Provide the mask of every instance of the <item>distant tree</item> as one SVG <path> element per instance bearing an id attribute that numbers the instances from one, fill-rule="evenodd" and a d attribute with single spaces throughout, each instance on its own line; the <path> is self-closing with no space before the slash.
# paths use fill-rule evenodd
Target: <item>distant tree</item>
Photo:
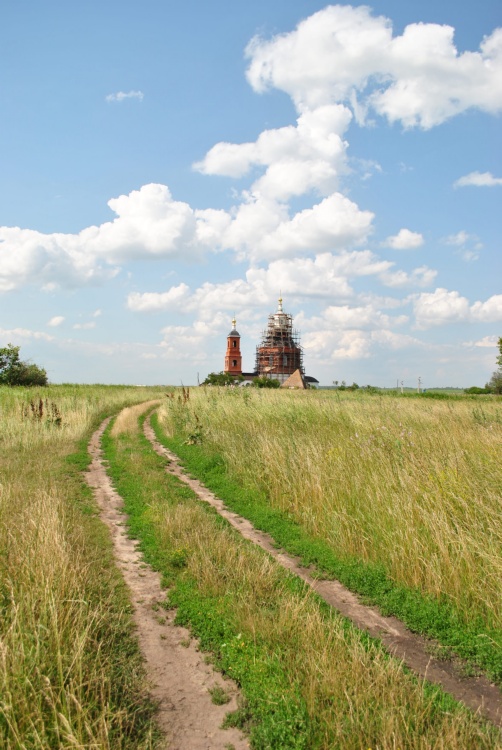
<path id="1" fill-rule="evenodd" d="M 258 377 L 253 380 L 252 383 L 253 386 L 259 388 L 279 388 L 281 384 L 279 380 L 266 377 Z"/>
<path id="2" fill-rule="evenodd" d="M 496 359 L 496 362 L 498 366 L 498 370 L 493 373 L 490 380 L 485 387 L 493 393 L 502 394 L 502 337 L 499 337 L 497 346 L 499 350 L 499 354 Z"/>
<path id="3" fill-rule="evenodd" d="M 203 382 L 202 385 L 228 386 L 233 385 L 238 382 L 242 382 L 244 379 L 242 375 L 233 375 L 229 373 L 221 372 L 217 373 L 210 373 Z"/>
<path id="4" fill-rule="evenodd" d="M 34 364 L 27 361 L 22 361 L 19 354 L 20 348 L 8 343 L 7 347 L 0 348 L 0 384 L 12 386 L 40 386 L 47 385 L 48 381 L 46 370 Z"/>

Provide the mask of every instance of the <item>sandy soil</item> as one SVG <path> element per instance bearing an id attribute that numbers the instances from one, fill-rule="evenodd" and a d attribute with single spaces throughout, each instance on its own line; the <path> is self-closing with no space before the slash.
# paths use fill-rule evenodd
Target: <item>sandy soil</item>
<path id="1" fill-rule="evenodd" d="M 221 724 L 227 712 L 237 709 L 237 686 L 230 680 L 225 679 L 206 664 L 188 630 L 173 624 L 175 612 L 164 610 L 161 605 L 166 595 L 160 584 L 160 576 L 144 563 L 136 541 L 128 538 L 125 529 L 126 517 L 122 510 L 122 499 L 113 488 L 102 462 L 100 439 L 109 421 L 108 418 L 94 434 L 89 445 L 92 462 L 86 479 L 94 492 L 102 519 L 110 530 L 117 563 L 130 590 L 140 646 L 145 659 L 152 698 L 159 704 L 158 723 L 166 737 L 165 747 L 171 750 L 222 750 L 233 746 L 237 750 L 249 748 L 247 741 L 237 729 L 221 730 Z M 230 702 L 222 706 L 213 705 L 208 690 L 217 685 L 221 687 L 231 696 Z"/>
<path id="2" fill-rule="evenodd" d="M 498 726 L 502 726 L 502 695 L 498 687 L 483 676 L 475 677 L 462 677 L 459 673 L 459 666 L 453 662 L 436 659 L 430 655 L 431 642 L 411 632 L 396 618 L 382 616 L 377 608 L 361 604 L 358 597 L 336 580 L 325 580 L 313 578 L 312 572 L 303 567 L 298 559 L 276 548 L 273 539 L 267 534 L 254 528 L 249 521 L 226 508 L 222 500 L 218 498 L 200 482 L 186 475 L 181 468 L 177 456 L 162 446 L 156 439 L 150 422 L 146 419 L 144 428 L 145 434 L 158 454 L 166 458 L 168 462 L 166 469 L 188 485 L 200 499 L 208 503 L 247 539 L 252 541 L 273 556 L 281 565 L 300 577 L 318 593 L 325 601 L 350 620 L 359 628 L 380 639 L 391 654 L 403 661 L 406 665 L 421 677 L 440 685 L 456 699 L 462 702 L 472 710 L 481 714 Z"/>

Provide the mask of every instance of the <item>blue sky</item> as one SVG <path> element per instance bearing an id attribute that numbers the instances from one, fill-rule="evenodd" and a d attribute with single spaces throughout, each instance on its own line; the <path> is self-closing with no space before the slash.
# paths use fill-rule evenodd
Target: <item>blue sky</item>
<path id="1" fill-rule="evenodd" d="M 0 59 L 0 344 L 20 344 L 22 355 L 46 367 L 52 382 L 191 383 L 223 367 L 227 335 L 234 312 L 242 338 L 245 370 L 253 369 L 255 346 L 280 293 L 301 334 L 306 371 L 327 385 L 334 380 L 379 385 L 415 385 L 420 375 L 425 386 L 484 384 L 495 368 L 496 340 L 502 333 L 501 234 L 502 162 L 502 11 L 498 0 L 475 2 L 381 0 L 365 6 L 299 0 L 194 2 L 28 2 L 8 0 L 3 7 Z"/>

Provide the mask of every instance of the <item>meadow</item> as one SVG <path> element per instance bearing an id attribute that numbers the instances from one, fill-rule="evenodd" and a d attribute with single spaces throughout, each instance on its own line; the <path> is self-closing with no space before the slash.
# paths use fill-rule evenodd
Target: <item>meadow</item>
<path id="1" fill-rule="evenodd" d="M 478 401 L 471 399 L 432 399 L 329 392 L 295 392 L 202 388 L 191 391 L 188 402 L 174 397 L 165 401 L 158 419 L 173 448 L 221 494 L 240 512 L 276 537 L 277 541 L 382 606 L 387 611 L 400 616 L 414 629 L 438 638 L 446 646 L 477 663 L 502 682 L 502 465 L 502 400 Z M 224 489 L 232 481 L 234 490 Z"/>
<path id="2" fill-rule="evenodd" d="M 176 477 L 167 472 L 165 459 L 155 454 L 140 428 L 144 415 L 137 427 L 130 418 L 110 428 L 104 435 L 104 452 L 113 482 L 125 502 L 131 536 L 139 539 L 145 559 L 161 573 L 167 592 L 166 608 L 176 608 L 176 621 L 190 628 L 210 661 L 225 674 L 237 681 L 242 693 L 240 708 L 227 716 L 226 725 L 241 727 L 249 736 L 253 750 L 411 750 L 458 750 L 500 747 L 500 732 L 488 726 L 440 690 L 413 676 L 396 660 L 389 657 L 379 643 L 359 631 L 326 604 L 298 578 L 292 575 L 262 550 L 246 540 Z M 174 393 L 166 410 L 192 413 L 192 426 L 183 440 L 186 450 L 198 452 L 205 431 L 191 411 L 192 394 Z M 163 442 L 170 442 L 157 423 L 157 433 Z M 222 466 L 213 453 L 212 468 Z"/>
<path id="3" fill-rule="evenodd" d="M 214 666 L 237 681 L 242 691 L 241 708 L 226 721 L 248 732 L 253 750 L 452 749 L 501 747 L 500 733 L 437 689 L 411 675 L 376 642 L 358 631 L 267 555 L 247 542 L 167 471 L 140 430 L 146 408 L 134 406 L 158 398 L 162 405 L 152 421 L 160 440 L 177 452 L 191 473 L 201 476 L 228 504 L 324 574 L 341 579 L 365 597 L 437 639 L 433 648 L 463 655 L 467 668 L 481 668 L 502 682 L 500 655 L 500 544 L 502 533 L 500 494 L 501 402 L 463 399 L 438 401 L 372 395 L 201 388 L 188 390 L 91 386 L 54 386 L 42 389 L 0 389 L 0 747 L 13 748 L 156 748 L 161 743 L 132 622 L 129 595 L 113 562 L 111 543 L 83 474 L 88 464 L 87 442 L 105 415 L 118 414 L 102 439 L 108 470 L 125 503 L 131 536 L 138 538 L 146 561 L 161 572 L 167 595 L 166 607 L 177 608 L 177 621 L 189 627 Z"/>
<path id="4" fill-rule="evenodd" d="M 142 661 L 132 628 L 128 594 L 112 562 L 109 537 L 97 517 L 96 506 L 81 474 L 88 464 L 87 441 L 101 419 L 125 406 L 163 394 L 159 389 L 94 386 L 52 386 L 44 389 L 0 388 L 0 744 L 1 748 L 152 748 L 156 733 L 152 718 L 154 709 L 146 691 Z"/>

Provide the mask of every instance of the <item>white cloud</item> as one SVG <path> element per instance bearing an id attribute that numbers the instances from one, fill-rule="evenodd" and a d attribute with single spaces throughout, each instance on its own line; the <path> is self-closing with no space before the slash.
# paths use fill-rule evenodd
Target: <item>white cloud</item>
<path id="1" fill-rule="evenodd" d="M 445 25 L 418 23 L 408 25 L 400 36 L 393 37 L 391 22 L 388 18 L 372 16 L 370 8 L 337 5 L 327 7 L 299 23 L 294 31 L 276 36 L 269 41 L 256 37 L 248 44 L 247 55 L 250 60 L 247 74 L 250 84 L 258 93 L 274 87 L 285 91 L 291 96 L 300 112 L 334 103 L 351 102 L 361 124 L 371 109 L 392 122 L 400 121 L 405 127 L 430 128 L 469 108 L 477 108 L 494 114 L 502 108 L 502 29 L 497 29 L 483 40 L 478 51 L 458 53 L 453 41 L 454 29 Z"/>
<path id="2" fill-rule="evenodd" d="M 493 187 L 502 185 L 502 178 L 495 177 L 489 172 L 482 173 L 475 171 L 456 180 L 453 184 L 455 188 L 468 186 L 483 187 Z"/>
<path id="3" fill-rule="evenodd" d="M 96 309 L 92 314 L 93 317 L 100 317 L 102 314 L 102 310 L 100 309 Z"/>
<path id="4" fill-rule="evenodd" d="M 73 325 L 73 329 L 84 330 L 90 330 L 95 328 L 97 324 L 93 321 L 90 322 L 82 323 L 77 323 Z"/>
<path id="5" fill-rule="evenodd" d="M 48 321 L 47 325 L 51 327 L 56 327 L 60 325 L 64 322 L 65 318 L 64 316 L 54 316 Z"/>
<path id="6" fill-rule="evenodd" d="M 299 212 L 293 218 L 282 221 L 276 228 L 263 238 L 256 248 L 250 248 L 253 258 L 260 258 L 290 256 L 302 252 L 311 252 L 336 249 L 344 249 L 348 246 L 363 244 L 372 230 L 373 213 L 369 211 L 361 211 L 358 206 L 340 193 L 335 193 L 313 207 Z"/>
<path id="7" fill-rule="evenodd" d="M 443 288 L 438 288 L 432 293 L 422 293 L 414 298 L 414 310 L 417 328 L 424 329 L 440 325 L 463 322 L 495 322 L 502 321 L 502 295 L 494 295 L 484 302 L 478 301 L 471 305 L 466 297 L 461 296 L 458 291 L 449 291 Z"/>
<path id="8" fill-rule="evenodd" d="M 345 306 L 330 306 L 324 311 L 323 316 L 329 327 L 352 329 L 367 329 L 371 330 L 375 329 L 388 328 L 394 325 L 402 325 L 408 321 L 408 317 L 404 315 L 393 317 L 383 313 L 377 309 L 370 305 L 362 306 Z"/>
<path id="9" fill-rule="evenodd" d="M 498 295 L 494 295 L 484 302 L 476 301 L 471 308 L 471 316 L 473 321 L 488 322 L 495 322 L 502 321 L 502 294 Z"/>
<path id="10" fill-rule="evenodd" d="M 326 105 L 300 115 L 296 127 L 288 126 L 277 129 L 263 131 L 254 143 L 233 144 L 224 142 L 216 144 L 194 168 L 205 174 L 243 177 L 253 166 L 265 167 L 265 173 L 253 183 L 251 190 L 253 194 L 276 200 L 283 200 L 315 190 L 322 195 L 329 195 L 337 186 L 339 176 L 347 172 L 346 155 L 347 143 L 341 139 L 352 118 L 350 111 L 342 105 Z"/>
<path id="11" fill-rule="evenodd" d="M 497 336 L 486 336 L 481 339 L 477 341 L 464 342 L 463 346 L 467 347 L 490 348 L 497 348 L 498 338 Z"/>
<path id="12" fill-rule="evenodd" d="M 117 269 L 104 267 L 89 253 L 78 235 L 67 235 L 56 233 L 48 235 L 32 230 L 15 227 L 0 227 L 0 291 L 8 291 L 30 283 L 51 291 L 59 285 L 71 288 L 88 284 L 98 284 L 116 275 Z"/>
<path id="13" fill-rule="evenodd" d="M 139 90 L 131 90 L 128 92 L 119 91 L 114 93 L 108 94 L 105 98 L 108 103 L 120 103 L 128 99 L 135 99 L 141 101 L 143 100 L 144 96 L 143 92 Z"/>
<path id="14" fill-rule="evenodd" d="M 7 329 L 0 328 L 0 341 L 3 341 L 5 344 L 10 343 L 14 343 L 20 340 L 41 340 L 49 342 L 54 340 L 54 337 L 44 332 L 30 330 L 30 329 L 21 328 Z"/>
<path id="15" fill-rule="evenodd" d="M 393 288 L 418 287 L 423 287 L 430 286 L 434 281 L 437 275 L 437 271 L 429 268 L 426 266 L 421 266 L 408 273 L 403 270 L 391 271 L 387 271 L 381 274 L 379 278 L 385 286 Z"/>
<path id="16" fill-rule="evenodd" d="M 353 291 L 349 283 L 349 278 L 373 275 L 377 276 L 389 270 L 393 264 L 379 258 L 368 250 L 362 251 L 345 251 L 338 255 L 321 253 L 312 258 L 279 259 L 271 262 L 267 268 L 251 268 L 247 270 L 245 279 L 237 279 L 220 284 L 207 282 L 190 294 L 189 286 L 183 283 L 164 292 L 130 293 L 127 299 L 127 307 L 134 312 L 154 312 L 180 309 L 187 312 L 195 312 L 209 318 L 215 310 L 245 310 L 247 315 L 254 308 L 274 305 L 280 292 L 288 298 L 300 299 L 319 298 L 344 300 L 353 297 Z"/>
<path id="17" fill-rule="evenodd" d="M 397 235 L 390 236 L 384 241 L 383 245 L 392 249 L 399 250 L 405 250 L 416 249 L 422 246 L 424 242 L 423 234 L 411 231 L 406 228 L 401 228 Z"/>
<path id="18" fill-rule="evenodd" d="M 454 253 L 463 259 L 466 262 L 471 262 L 479 259 L 479 253 L 483 248 L 483 244 L 481 243 L 476 235 L 467 233 L 464 229 L 454 234 L 450 235 L 443 240 L 444 244 L 458 248 Z"/>
<path id="19" fill-rule="evenodd" d="M 242 203 L 230 211 L 211 209 L 195 210 L 187 203 L 174 200 L 166 185 L 151 184 L 110 200 L 107 204 L 116 215 L 115 219 L 97 226 L 88 227 L 77 234 L 47 234 L 15 227 L 0 227 L 0 291 L 6 291 L 28 284 L 34 284 L 47 290 L 53 290 L 59 286 L 72 287 L 100 283 L 115 276 L 120 271 L 116 264 L 134 260 L 161 259 L 179 259 L 187 262 L 200 261 L 208 254 L 224 250 L 235 251 L 240 259 L 271 259 L 326 250 L 342 250 L 365 241 L 372 229 L 373 213 L 359 210 L 357 205 L 339 193 L 334 193 L 317 204 L 289 217 L 287 205 L 259 195 L 247 195 Z"/>
<path id="20" fill-rule="evenodd" d="M 154 312 L 170 310 L 178 310 L 181 304 L 188 299 L 189 293 L 189 287 L 182 282 L 179 286 L 173 287 L 166 292 L 160 293 L 142 293 L 135 292 L 128 295 L 127 302 L 128 309 L 135 312 Z"/>
<path id="21" fill-rule="evenodd" d="M 115 276 L 119 270 L 114 264 L 136 259 L 178 258 L 189 262 L 200 259 L 220 242 L 222 233 L 230 223 L 230 217 L 225 211 L 207 210 L 196 211 L 186 203 L 173 200 L 168 188 L 164 185 L 150 184 L 128 194 L 110 200 L 108 204 L 117 217 L 112 221 L 89 227 L 76 234 L 53 233 L 48 234 L 16 227 L 0 227 L 0 291 L 8 291 L 30 283 L 51 291 L 59 286 L 70 287 L 101 283 Z"/>
<path id="22" fill-rule="evenodd" d="M 444 239 L 445 244 L 456 246 L 460 247 L 463 246 L 472 240 L 478 239 L 473 235 L 469 235 L 464 229 L 454 234 L 450 235 Z"/>

